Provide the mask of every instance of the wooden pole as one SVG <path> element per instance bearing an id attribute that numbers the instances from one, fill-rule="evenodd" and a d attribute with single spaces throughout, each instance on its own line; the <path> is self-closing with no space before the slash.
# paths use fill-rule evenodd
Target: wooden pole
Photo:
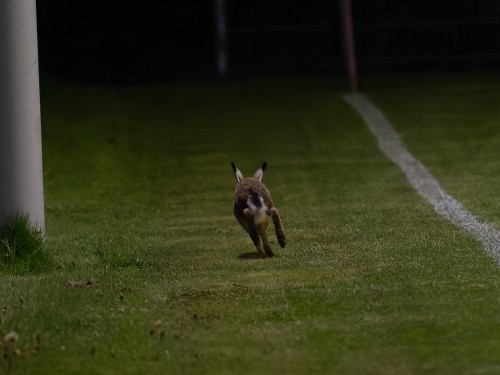
<path id="1" fill-rule="evenodd" d="M 357 75 L 356 64 L 355 47 L 353 27 L 351 3 L 351 0 L 340 0 L 341 31 L 343 48 L 345 69 L 347 78 L 347 87 L 350 92 L 357 92 Z"/>
<path id="2" fill-rule="evenodd" d="M 45 226 L 44 209 L 40 107 L 36 9 L 36 0 L 0 0 L 0 221 L 17 214 L 28 214 L 33 224 L 44 230 Z"/>

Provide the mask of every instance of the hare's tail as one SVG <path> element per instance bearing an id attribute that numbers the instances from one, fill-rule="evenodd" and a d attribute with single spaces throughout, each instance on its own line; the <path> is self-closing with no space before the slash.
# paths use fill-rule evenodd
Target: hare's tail
<path id="1" fill-rule="evenodd" d="M 267 216 L 266 212 L 268 208 L 265 205 L 263 197 L 255 190 L 251 189 L 250 194 L 247 199 L 247 204 L 249 211 L 254 218 L 256 224 L 258 224 L 263 221 L 264 221 Z"/>

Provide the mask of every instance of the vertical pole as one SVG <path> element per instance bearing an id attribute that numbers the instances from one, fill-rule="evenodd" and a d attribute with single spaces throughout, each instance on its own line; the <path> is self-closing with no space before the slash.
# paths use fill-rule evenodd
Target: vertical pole
<path id="1" fill-rule="evenodd" d="M 33 224 L 44 230 L 45 226 L 44 213 L 41 128 L 39 81 L 36 12 L 36 0 L 0 0 L 0 221 L 14 214 L 28 214 Z"/>
<path id="2" fill-rule="evenodd" d="M 355 48 L 353 27 L 351 3 L 351 0 L 340 0 L 340 10 L 343 45 L 345 66 L 347 77 L 347 82 L 348 90 L 352 92 L 357 91 L 357 76 L 356 65 Z"/>
<path id="3" fill-rule="evenodd" d="M 215 22 L 215 44 L 216 60 L 218 76 L 222 78 L 226 76 L 228 67 L 227 56 L 227 35 L 226 12 L 226 0 L 214 0 Z"/>

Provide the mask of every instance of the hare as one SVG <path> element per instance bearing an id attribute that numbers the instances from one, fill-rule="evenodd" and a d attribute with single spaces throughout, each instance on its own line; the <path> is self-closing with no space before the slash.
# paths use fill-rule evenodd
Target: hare
<path id="1" fill-rule="evenodd" d="M 266 234 L 266 230 L 269 223 L 269 217 L 271 217 L 274 225 L 278 242 L 281 248 L 284 248 L 286 243 L 285 234 L 279 213 L 272 200 L 270 192 L 265 185 L 261 182 L 267 164 L 265 161 L 252 177 L 245 178 L 241 172 L 232 161 L 231 164 L 237 180 L 237 185 L 235 191 L 234 212 L 235 216 L 239 223 L 249 234 L 259 254 L 266 255 L 270 257 L 274 256 Z"/>

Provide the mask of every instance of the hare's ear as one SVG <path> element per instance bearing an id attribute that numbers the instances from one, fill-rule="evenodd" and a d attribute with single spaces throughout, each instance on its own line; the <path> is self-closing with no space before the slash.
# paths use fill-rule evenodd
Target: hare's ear
<path id="1" fill-rule="evenodd" d="M 260 181 L 262 180 L 264 171 L 265 170 L 267 166 L 267 162 L 264 162 L 260 168 L 254 173 L 253 177 L 258 179 Z"/>
<path id="2" fill-rule="evenodd" d="M 231 165 L 236 178 L 239 183 L 244 177 L 240 170 L 239 170 L 233 162 L 231 162 Z"/>

